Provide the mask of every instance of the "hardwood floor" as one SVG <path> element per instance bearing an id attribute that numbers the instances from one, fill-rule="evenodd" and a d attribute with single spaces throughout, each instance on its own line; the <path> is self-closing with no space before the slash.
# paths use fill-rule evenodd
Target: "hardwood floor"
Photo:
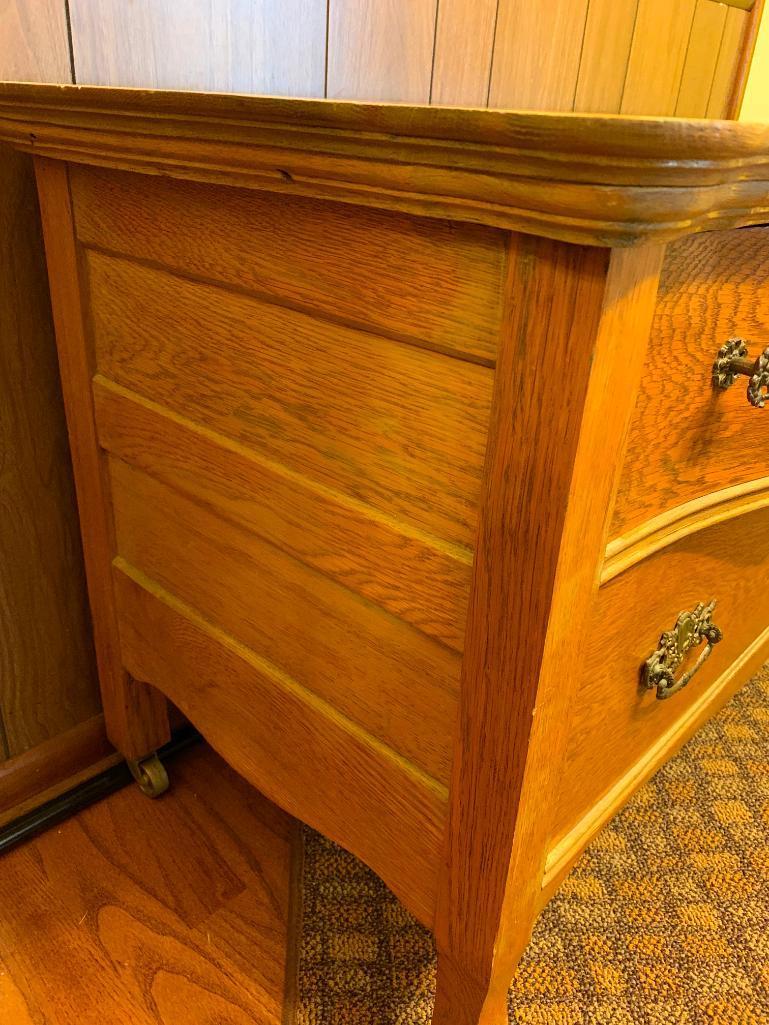
<path id="1" fill-rule="evenodd" d="M 130 786 L 0 858 L 0 1021 L 5 1025 L 249 1025 L 278 1025 L 283 1013 L 292 870 L 297 844 L 297 824 L 242 780 L 205 745 L 198 745 L 170 763 L 172 791 L 155 802 Z"/>

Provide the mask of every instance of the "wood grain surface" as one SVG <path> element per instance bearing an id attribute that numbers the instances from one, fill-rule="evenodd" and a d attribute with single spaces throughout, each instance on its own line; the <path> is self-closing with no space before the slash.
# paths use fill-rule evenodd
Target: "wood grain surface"
<path id="1" fill-rule="evenodd" d="M 567 735 L 569 706 L 576 696 L 562 674 L 587 618 L 601 560 L 618 468 L 616 454 L 622 451 L 630 417 L 629 399 L 637 387 L 662 255 L 659 249 L 613 254 L 610 264 L 602 252 L 520 238 L 513 256 L 508 296 L 509 312 L 502 337 L 460 694 L 460 725 L 456 736 L 447 845 L 449 871 L 439 894 L 436 934 L 439 956 L 435 1025 L 491 1025 L 503 1019 L 512 967 L 528 939 L 539 901 L 551 826 L 548 813 L 562 784 L 561 762 Z M 534 353 L 549 361 L 564 360 L 572 385 L 567 395 L 531 388 Z"/>
<path id="2" fill-rule="evenodd" d="M 715 390 L 711 385 L 712 366 L 721 344 L 735 336 L 748 338 L 752 355 L 757 356 L 769 343 L 769 229 L 757 229 L 689 238 L 669 247 L 665 261 L 646 366 L 641 379 L 626 462 L 614 512 L 611 537 L 618 538 L 653 517 L 714 491 L 769 475 L 766 441 L 769 433 L 765 412 L 750 405 L 746 396 L 747 378 L 739 378 L 729 390 Z"/>
<path id="3" fill-rule="evenodd" d="M 638 7 L 638 0 L 589 0 L 578 76 L 574 100 L 574 110 L 582 112 L 618 113 L 621 107 Z"/>
<path id="4" fill-rule="evenodd" d="M 205 1025 L 214 1021 L 234 1025 L 280 1025 L 283 1013 L 292 852 L 296 845 L 296 824 L 245 783 L 209 749 L 201 746 L 171 762 L 172 792 L 152 804 L 134 786 L 124 789 L 4 856 L 0 876 L 0 1006 L 7 1025 L 170 1025 Z"/>
<path id="5" fill-rule="evenodd" d="M 488 105 L 493 48 L 497 22 L 498 0 L 442 0 L 438 5 L 431 93 L 431 103 L 483 107 Z"/>
<path id="6" fill-rule="evenodd" d="M 65 784 L 85 768 L 95 766 L 114 755 L 114 751 L 107 739 L 102 714 L 98 714 L 65 730 L 61 730 L 49 739 L 0 764 L 0 824 L 21 813 L 19 809 L 28 807 L 35 797 L 44 793 L 49 797 L 50 790 L 58 784 Z"/>
<path id="7" fill-rule="evenodd" d="M 291 813 L 357 854 L 378 873 L 419 920 L 429 926 L 433 920 L 442 831 L 445 824 L 446 790 L 360 730 L 331 706 L 303 688 L 275 666 L 211 624 L 120 559 L 114 570 L 121 626 L 122 655 L 128 670 L 138 679 L 154 682 L 243 776 Z"/>
<path id="8" fill-rule="evenodd" d="M 325 321 L 283 307 L 95 253 L 88 258 L 88 280 L 97 372 L 190 420 L 239 443 L 300 477 L 342 494 L 386 516 L 468 549 L 473 539 L 491 397 L 492 373 L 486 368 Z"/>
<path id="9" fill-rule="evenodd" d="M 43 156 L 240 185 L 399 210 L 413 214 L 490 224 L 598 246 L 624 246 L 671 240 L 693 232 L 761 222 L 769 215 L 769 127 L 721 122 L 648 119 L 617 120 L 599 117 L 345 103 L 215 95 L 37 86 L 5 84 L 0 90 L 0 139 Z"/>
<path id="10" fill-rule="evenodd" d="M 769 510 L 764 508 L 740 517 L 738 528 L 731 521 L 713 526 L 662 550 L 603 586 L 595 601 L 585 645 L 581 650 L 580 683 L 569 733 L 569 743 L 559 802 L 555 837 L 565 834 L 657 740 L 677 722 L 764 630 L 769 619 L 769 594 L 757 582 L 765 578 L 769 565 Z M 661 633 L 674 627 L 679 614 L 713 598 L 718 601 L 713 621 L 721 628 L 724 637 L 684 691 L 666 701 L 656 701 L 656 694 L 640 687 L 640 667 L 657 647 Z M 700 651 L 689 656 L 688 667 Z"/>
<path id="11" fill-rule="evenodd" d="M 118 0 L 69 0 L 74 64 L 78 82 L 96 85 L 208 90 L 291 96 L 324 96 L 325 81 L 327 0 L 248 0 L 215 0 L 206 4 L 193 0 L 133 0 L 129 5 Z"/>
<path id="12" fill-rule="evenodd" d="M 125 757 L 140 759 L 164 744 L 169 737 L 166 701 L 150 687 L 135 684 L 126 674 L 121 661 L 110 568 L 115 547 L 105 457 L 98 447 L 90 382 L 94 371 L 92 352 L 86 340 L 83 304 L 67 168 L 64 164 L 37 158 L 35 165 L 40 201 L 60 369 L 74 469 L 101 694 L 109 738 Z"/>
<path id="13" fill-rule="evenodd" d="M 674 111 L 679 92 L 695 9 L 696 0 L 679 0 L 675 4 L 665 0 L 639 0 L 637 14 L 620 112 L 624 114 L 652 114 L 662 110 Z M 664 60 L 659 59 L 664 52 Z"/>
<path id="14" fill-rule="evenodd" d="M 110 461 L 118 554 L 223 630 L 277 666 L 305 688 L 317 694 L 373 736 L 446 785 L 448 780 L 452 731 L 455 717 L 459 674 L 459 656 L 273 546 L 117 460 Z"/>
<path id="15" fill-rule="evenodd" d="M 95 389 L 100 443 L 111 452 L 229 520 L 259 536 L 454 649 L 461 652 L 470 575 L 470 558 L 458 558 L 459 550 L 432 542 L 424 535 L 394 528 L 392 521 L 378 518 L 354 503 L 345 503 L 329 492 L 311 488 L 222 437 L 202 430 L 183 418 L 178 418 L 99 378 Z"/>
<path id="16" fill-rule="evenodd" d="M 745 36 L 750 23 L 748 14 L 741 10 L 733 7 L 728 11 L 717 62 L 709 97 L 707 112 L 707 117 L 717 117 L 736 116 L 738 112 L 734 110 L 733 100 L 739 75 L 739 67 L 742 61 L 745 48 Z"/>
<path id="17" fill-rule="evenodd" d="M 697 0 L 675 108 L 675 116 L 690 117 L 706 117 L 712 89 L 703 89 L 703 78 L 708 78 L 711 83 L 718 63 L 728 10 L 724 4 L 717 4 L 709 0 Z"/>
<path id="18" fill-rule="evenodd" d="M 0 156 L 0 423 L 0 503 L 3 509 L 0 542 L 0 758 L 18 755 L 98 713 L 99 702 L 72 475 L 61 394 L 34 178 L 28 158 L 4 148 Z"/>
<path id="19" fill-rule="evenodd" d="M 542 0 L 535 4 L 522 0 L 499 0 L 489 102 L 490 106 L 526 110 L 569 110 L 573 109 L 589 0 Z"/>
<path id="20" fill-rule="evenodd" d="M 410 0 L 406 3 L 389 0 L 336 0 L 329 5 L 327 95 L 331 99 L 351 98 L 386 102 L 429 103 L 435 34 L 436 0 Z"/>
<path id="21" fill-rule="evenodd" d="M 66 6 L 63 0 L 4 0 L 0 9 L 0 76 L 1 80 L 31 82 L 68 83 L 72 81 L 68 38 Z"/>
<path id="22" fill-rule="evenodd" d="M 74 169 L 73 186 L 79 239 L 89 246 L 159 263 L 186 276 L 215 282 L 349 325 L 486 362 L 495 360 L 503 257 L 503 233 L 466 225 L 457 225 L 286 197 L 138 176 Z M 192 221 L 187 214 L 192 206 L 198 213 Z"/>

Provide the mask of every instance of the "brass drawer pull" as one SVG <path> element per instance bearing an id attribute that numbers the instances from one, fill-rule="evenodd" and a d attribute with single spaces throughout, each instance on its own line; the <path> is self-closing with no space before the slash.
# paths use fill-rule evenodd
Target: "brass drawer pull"
<path id="1" fill-rule="evenodd" d="M 763 408 L 769 389 L 769 347 L 765 348 L 761 354 L 754 359 L 748 356 L 748 344 L 743 338 L 731 338 L 719 350 L 713 369 L 713 387 L 721 389 L 730 388 L 738 374 L 749 377 L 747 392 L 748 401 L 757 408 Z"/>
<path id="2" fill-rule="evenodd" d="M 722 640 L 722 632 L 711 620 L 716 603 L 713 599 L 707 604 L 699 603 L 692 612 L 681 612 L 673 629 L 665 632 L 661 635 L 658 648 L 644 663 L 642 669 L 642 682 L 649 689 L 657 688 L 657 700 L 664 700 L 671 697 L 685 687 L 709 656 L 714 645 Z M 693 667 L 676 680 L 674 675 L 691 649 L 704 641 L 708 641 Z"/>

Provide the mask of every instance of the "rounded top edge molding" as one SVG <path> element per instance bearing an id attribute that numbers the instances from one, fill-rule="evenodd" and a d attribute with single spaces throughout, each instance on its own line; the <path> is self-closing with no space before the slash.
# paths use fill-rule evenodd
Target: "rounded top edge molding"
<path id="1" fill-rule="evenodd" d="M 755 224 L 769 219 L 769 126 L 707 120 L 493 110 L 80 86 L 0 83 L 0 141 L 51 158 L 306 195 L 498 226 L 588 245 L 623 246 L 664 242 L 698 231 Z"/>

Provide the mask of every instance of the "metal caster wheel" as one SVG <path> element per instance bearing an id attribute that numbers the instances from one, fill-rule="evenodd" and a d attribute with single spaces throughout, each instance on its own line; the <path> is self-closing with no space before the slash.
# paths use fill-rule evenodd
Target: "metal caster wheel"
<path id="1" fill-rule="evenodd" d="M 144 794 L 152 798 L 156 798 L 165 792 L 169 786 L 169 779 L 166 771 L 156 753 L 141 760 L 127 760 L 130 771 Z"/>

